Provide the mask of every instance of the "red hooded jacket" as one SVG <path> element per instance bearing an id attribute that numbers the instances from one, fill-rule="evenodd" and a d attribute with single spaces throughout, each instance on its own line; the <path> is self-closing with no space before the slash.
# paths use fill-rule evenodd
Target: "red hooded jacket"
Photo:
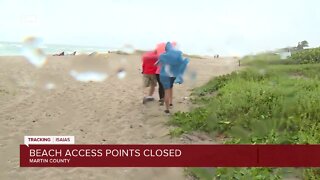
<path id="1" fill-rule="evenodd" d="M 156 63 L 158 59 L 158 55 L 157 55 L 156 51 L 151 51 L 149 52 L 145 52 L 147 53 L 143 54 L 142 59 L 142 73 L 145 74 L 156 74 L 157 66 L 154 64 Z"/>

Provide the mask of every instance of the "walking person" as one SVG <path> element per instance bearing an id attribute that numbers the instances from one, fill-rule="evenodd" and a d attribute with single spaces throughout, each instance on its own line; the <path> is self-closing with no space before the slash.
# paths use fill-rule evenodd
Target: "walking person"
<path id="1" fill-rule="evenodd" d="M 165 53 L 161 54 L 157 63 L 156 64 L 161 66 L 160 73 L 160 81 L 164 89 L 164 94 L 165 114 L 170 115 L 170 111 L 169 109 L 171 105 L 172 107 L 173 93 L 173 86 L 177 78 L 177 83 L 182 83 L 183 81 L 182 76 L 186 68 L 189 61 L 188 59 L 184 59 L 182 56 L 182 52 L 178 50 L 175 50 L 170 42 L 167 42 L 165 48 Z"/>
<path id="2" fill-rule="evenodd" d="M 146 96 L 144 96 L 143 100 L 143 104 L 144 104 L 149 101 L 153 101 L 154 99 L 153 95 L 157 84 L 157 80 L 156 75 L 157 66 L 155 66 L 156 61 L 157 63 L 158 57 L 155 49 L 154 51 L 146 52 L 142 57 L 142 65 L 143 83 L 144 87 L 149 89 Z"/>
<path id="3" fill-rule="evenodd" d="M 156 76 L 158 84 L 159 101 L 159 105 L 162 106 L 164 105 L 164 100 L 165 92 L 162 84 L 160 80 L 160 76 L 161 66 L 160 64 L 157 64 Z M 165 53 L 166 51 L 165 52 L 166 43 L 159 43 L 156 48 L 157 53 L 158 57 L 159 58 L 161 54 Z M 176 42 L 173 42 L 171 43 L 173 47 L 176 47 Z M 171 105 L 172 107 L 172 103 L 171 101 Z"/>
<path id="4" fill-rule="evenodd" d="M 159 66 L 157 66 L 156 74 L 156 78 L 158 83 L 158 87 L 159 101 L 159 105 L 162 106 L 164 105 L 164 96 L 165 92 L 164 94 L 164 89 L 162 84 L 160 80 L 160 71 L 161 67 Z"/>

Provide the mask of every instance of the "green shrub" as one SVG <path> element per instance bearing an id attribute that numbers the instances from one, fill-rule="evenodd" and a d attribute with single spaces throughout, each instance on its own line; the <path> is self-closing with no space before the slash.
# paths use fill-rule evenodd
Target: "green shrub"
<path id="1" fill-rule="evenodd" d="M 314 49 L 309 49 L 298 51 L 293 53 L 290 59 L 297 61 L 302 64 L 313 63 L 320 63 L 320 48 L 312 48 Z"/>
<path id="2" fill-rule="evenodd" d="M 320 143 L 320 73 L 320 64 L 288 65 L 279 64 L 275 65 L 266 64 L 257 66 L 254 62 L 254 66 L 250 66 L 240 72 L 236 72 L 213 79 L 203 86 L 194 90 L 193 95 L 194 102 L 200 106 L 189 112 L 178 112 L 171 118 L 170 123 L 179 127 L 174 133 L 176 135 L 193 131 L 203 131 L 211 134 L 222 133 L 229 137 L 228 144 L 241 143 L 264 144 L 316 144 Z M 285 174 L 282 169 L 260 168 L 220 168 L 208 171 L 205 171 L 198 168 L 190 171 L 196 176 L 206 179 L 205 177 L 220 179 L 281 179 Z M 320 176 L 320 170 L 316 169 L 304 169 L 300 176 L 307 179 L 313 179 Z"/>

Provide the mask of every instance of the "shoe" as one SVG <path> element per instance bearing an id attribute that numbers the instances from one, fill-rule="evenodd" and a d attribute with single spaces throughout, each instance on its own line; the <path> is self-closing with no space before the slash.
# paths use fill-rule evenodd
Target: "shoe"
<path id="1" fill-rule="evenodd" d="M 162 106 L 164 105 L 164 100 L 162 99 L 159 100 L 159 105 Z"/>
<path id="2" fill-rule="evenodd" d="M 163 111 L 165 112 L 165 115 L 170 115 L 170 111 L 168 110 Z"/>
<path id="3" fill-rule="evenodd" d="M 145 103 L 148 102 L 148 99 L 144 97 L 143 100 L 143 104 L 147 104 Z"/>
<path id="4" fill-rule="evenodd" d="M 145 98 L 149 101 L 154 101 L 154 97 L 150 96 L 149 96 Z"/>
<path id="5" fill-rule="evenodd" d="M 154 98 L 151 96 L 146 96 L 148 97 L 144 97 L 143 100 L 143 104 L 145 104 L 150 101 L 154 101 Z"/>

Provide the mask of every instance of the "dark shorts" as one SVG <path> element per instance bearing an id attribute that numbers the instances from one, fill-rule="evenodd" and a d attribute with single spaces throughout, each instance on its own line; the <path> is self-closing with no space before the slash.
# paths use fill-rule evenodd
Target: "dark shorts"
<path id="1" fill-rule="evenodd" d="M 176 78 L 175 77 L 171 77 L 163 76 L 160 75 L 160 81 L 163 86 L 164 89 L 169 89 L 173 88 L 173 85 Z"/>

